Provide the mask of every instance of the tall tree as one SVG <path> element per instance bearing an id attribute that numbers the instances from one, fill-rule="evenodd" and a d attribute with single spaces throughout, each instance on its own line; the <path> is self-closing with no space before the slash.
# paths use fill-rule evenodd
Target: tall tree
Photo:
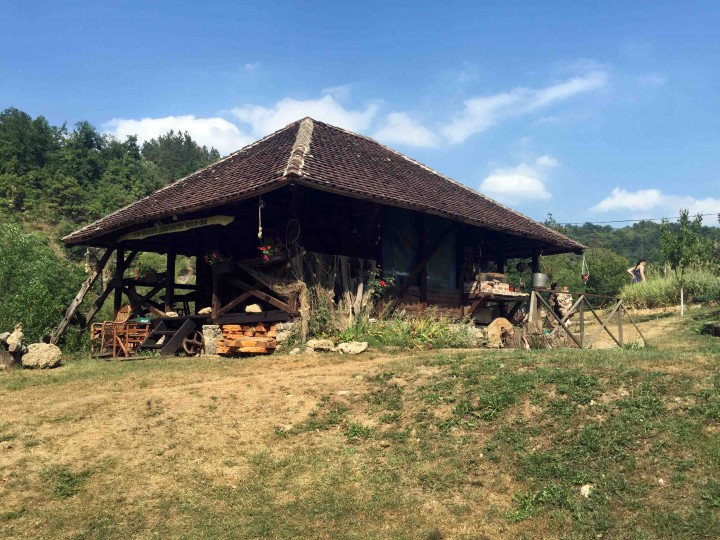
<path id="1" fill-rule="evenodd" d="M 142 147 L 142 154 L 144 158 L 152 162 L 157 166 L 159 175 L 162 180 L 166 184 L 193 172 L 214 162 L 220 158 L 219 152 L 214 148 L 209 149 L 196 143 L 187 132 L 176 132 L 172 130 L 166 134 L 145 142 Z"/>
<path id="2" fill-rule="evenodd" d="M 691 220 L 687 209 L 681 209 L 677 228 L 673 229 L 667 221 L 663 222 L 661 230 L 661 249 L 672 269 L 680 287 L 681 314 L 684 314 L 684 280 L 686 270 L 693 264 L 701 261 L 705 255 L 704 250 L 705 244 L 701 236 L 703 218 L 700 214 Z"/>

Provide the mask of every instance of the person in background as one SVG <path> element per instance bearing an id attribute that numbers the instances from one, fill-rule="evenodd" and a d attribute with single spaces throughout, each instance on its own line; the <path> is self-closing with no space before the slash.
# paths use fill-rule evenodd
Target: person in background
<path id="1" fill-rule="evenodd" d="M 635 266 L 627 269 L 627 271 L 632 277 L 631 283 L 645 282 L 645 273 L 646 259 L 639 259 Z"/>

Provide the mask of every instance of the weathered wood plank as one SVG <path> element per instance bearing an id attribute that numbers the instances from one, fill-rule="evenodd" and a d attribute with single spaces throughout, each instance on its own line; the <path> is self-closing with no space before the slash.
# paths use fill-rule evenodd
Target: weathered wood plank
<path id="1" fill-rule="evenodd" d="M 114 250 L 112 249 L 107 249 L 91 274 L 82 285 L 79 291 L 67 309 L 61 322 L 53 331 L 51 335 L 51 343 L 56 344 L 65 331 L 70 321 L 79 307 L 82 303 L 85 297 L 99 277 L 111 256 Z"/>

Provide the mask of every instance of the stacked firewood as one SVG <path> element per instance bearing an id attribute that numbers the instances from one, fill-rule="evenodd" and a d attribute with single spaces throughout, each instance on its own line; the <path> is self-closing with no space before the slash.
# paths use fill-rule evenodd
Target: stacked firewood
<path id="1" fill-rule="evenodd" d="M 222 336 L 217 343 L 217 354 L 237 354 L 241 353 L 268 354 L 273 352 L 277 347 L 277 323 L 252 323 L 250 324 L 229 324 L 221 326 Z"/>

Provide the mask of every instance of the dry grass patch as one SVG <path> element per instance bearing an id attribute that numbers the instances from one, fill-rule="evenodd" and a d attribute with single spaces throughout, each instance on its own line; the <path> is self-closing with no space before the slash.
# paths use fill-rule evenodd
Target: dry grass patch
<path id="1" fill-rule="evenodd" d="M 0 429 L 0 535 L 11 537 L 78 538 L 483 538 L 608 538 L 715 537 L 719 535 L 720 484 L 713 480 L 720 465 L 720 379 L 717 375 L 719 346 L 712 338 L 695 334 L 696 320 L 673 323 L 674 333 L 658 335 L 657 349 L 593 351 L 431 351 L 401 354 L 282 356 L 244 360 L 200 359 L 162 359 L 105 363 L 80 359 L 52 372 L 0 374 L 0 394 L 4 416 Z M 579 493 L 584 483 L 593 485 L 589 499 Z M 651 333 L 653 320 L 642 323 Z"/>

